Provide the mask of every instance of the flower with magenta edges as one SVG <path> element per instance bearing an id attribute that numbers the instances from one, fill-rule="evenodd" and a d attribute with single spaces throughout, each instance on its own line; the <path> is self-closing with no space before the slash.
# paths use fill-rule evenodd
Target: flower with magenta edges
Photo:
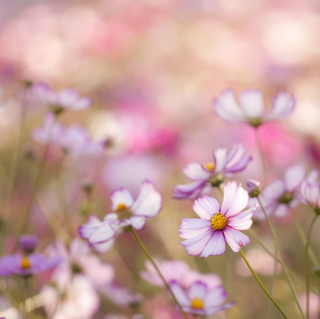
<path id="1" fill-rule="evenodd" d="M 222 286 L 219 286 L 209 289 L 206 283 L 199 281 L 194 282 L 189 288 L 187 292 L 183 289 L 181 285 L 176 281 L 172 281 L 169 283 L 171 290 L 172 288 L 173 293 L 185 312 L 203 316 L 209 316 L 216 313 L 229 308 L 234 304 L 234 302 L 224 303 L 228 296 L 225 290 Z"/>
<path id="2" fill-rule="evenodd" d="M 80 226 L 78 231 L 81 237 L 87 239 L 91 245 L 95 245 L 107 242 L 114 239 L 124 227 L 131 226 L 135 229 L 139 230 L 144 227 L 146 220 L 158 214 L 162 205 L 161 195 L 154 187 L 153 183 L 147 180 L 145 180 L 142 184 L 139 195 L 135 201 L 129 191 L 123 187 L 116 190 L 111 194 L 112 207 L 113 213 L 107 214 L 103 221 L 99 221 L 90 219 L 87 224 Z M 111 248 L 108 244 L 106 248 Z"/>
<path id="3" fill-rule="evenodd" d="M 232 89 L 227 89 L 222 92 L 219 97 L 214 99 L 214 110 L 217 115 L 228 123 L 248 123 L 254 127 L 258 127 L 264 122 L 281 118 L 288 116 L 294 109 L 296 103 L 294 97 L 284 92 L 281 92 L 273 99 L 271 108 L 269 112 L 265 113 L 264 110 L 263 93 L 259 90 L 246 90 L 241 93 L 240 98 L 240 102 L 239 104 Z"/>
<path id="4" fill-rule="evenodd" d="M 217 200 L 212 197 L 206 196 L 195 201 L 193 208 L 201 219 L 189 218 L 183 218 L 180 227 L 180 237 L 186 239 L 181 243 L 190 255 L 200 255 L 200 257 L 207 257 L 211 255 L 220 255 L 224 253 L 226 248 L 226 240 L 233 251 L 237 252 L 241 249 L 241 245 L 247 245 L 250 241 L 248 237 L 238 230 L 246 230 L 250 228 L 252 224 L 252 214 L 256 206 L 250 208 L 244 211 L 242 210 L 248 205 L 248 193 L 240 186 L 238 187 L 236 182 L 229 182 L 224 188 L 224 196 L 221 208 Z"/>
<path id="5" fill-rule="evenodd" d="M 228 154 L 226 148 L 219 148 L 213 152 L 213 161 L 203 165 L 199 163 L 190 163 L 187 167 L 183 169 L 184 174 L 190 179 L 194 181 L 193 183 L 182 185 L 178 185 L 174 187 L 174 193 L 173 197 L 177 199 L 188 199 L 193 200 L 203 195 L 210 193 L 213 187 L 219 187 L 225 178 L 229 178 L 233 176 L 233 173 L 243 171 L 252 158 L 253 157 L 245 155 L 245 150 L 242 144 L 235 144 L 230 153 Z"/>

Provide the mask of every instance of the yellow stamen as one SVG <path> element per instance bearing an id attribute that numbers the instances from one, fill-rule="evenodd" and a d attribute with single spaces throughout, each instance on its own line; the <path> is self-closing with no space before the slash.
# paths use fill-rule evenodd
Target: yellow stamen
<path id="1" fill-rule="evenodd" d="M 31 264 L 30 261 L 28 257 L 22 257 L 21 261 L 21 265 L 20 266 L 22 270 L 30 269 L 31 268 Z"/>
<path id="2" fill-rule="evenodd" d="M 227 223 L 227 219 L 223 214 L 219 213 L 215 213 L 210 219 L 211 225 L 212 226 L 214 230 L 221 230 L 225 228 Z"/>
<path id="3" fill-rule="evenodd" d="M 127 207 L 124 203 L 119 203 L 117 206 L 116 210 L 119 211 L 125 210 Z"/>
<path id="4" fill-rule="evenodd" d="M 212 172 L 213 172 L 215 166 L 213 162 L 210 162 L 205 164 L 205 168 Z"/>
<path id="5" fill-rule="evenodd" d="M 204 303 L 201 299 L 197 298 L 195 298 L 191 300 L 191 308 L 196 309 L 203 309 L 204 307 Z"/>

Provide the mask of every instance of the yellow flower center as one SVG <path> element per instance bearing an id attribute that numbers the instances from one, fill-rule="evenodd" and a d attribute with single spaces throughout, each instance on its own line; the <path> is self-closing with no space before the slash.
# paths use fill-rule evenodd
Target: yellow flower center
<path id="1" fill-rule="evenodd" d="M 204 303 L 201 299 L 197 298 L 195 298 L 191 300 L 191 308 L 196 309 L 203 309 L 204 307 Z"/>
<path id="2" fill-rule="evenodd" d="M 118 211 L 122 211 L 126 209 L 128 207 L 123 203 L 119 203 L 117 206 L 116 210 Z"/>
<path id="3" fill-rule="evenodd" d="M 119 221 L 120 220 L 122 220 L 130 218 L 133 214 L 129 206 L 127 206 L 123 203 L 119 203 L 117 206 L 115 213 L 116 212 L 118 216 Z"/>
<path id="4" fill-rule="evenodd" d="M 212 172 L 213 172 L 215 166 L 213 162 L 209 162 L 204 165 L 206 169 L 207 169 Z"/>
<path id="5" fill-rule="evenodd" d="M 227 223 L 227 219 L 223 214 L 219 213 L 215 213 L 210 219 L 211 225 L 212 226 L 214 230 L 221 230 L 225 228 Z"/>
<path id="6" fill-rule="evenodd" d="M 22 270 L 30 269 L 31 268 L 31 264 L 30 261 L 28 257 L 22 257 L 21 261 L 21 265 L 20 266 Z"/>

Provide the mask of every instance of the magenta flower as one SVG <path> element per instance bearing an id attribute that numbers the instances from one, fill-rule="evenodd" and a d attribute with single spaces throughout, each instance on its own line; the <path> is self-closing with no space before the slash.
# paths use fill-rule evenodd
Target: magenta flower
<path id="1" fill-rule="evenodd" d="M 262 191 L 260 200 L 268 216 L 273 215 L 280 217 L 286 216 L 290 209 L 295 208 L 302 200 L 301 190 L 300 192 L 302 182 L 305 178 L 305 171 L 304 166 L 296 165 L 286 169 L 284 176 L 284 180 L 277 180 L 267 185 Z M 264 217 L 262 212 L 261 207 L 258 207 L 254 215 L 257 219 L 263 219 Z M 313 173 L 308 176 L 308 180 L 313 179 Z"/>
<path id="2" fill-rule="evenodd" d="M 52 90 L 49 86 L 43 83 L 35 83 L 32 88 L 33 94 L 41 101 L 51 107 L 52 111 L 56 114 L 60 114 L 63 110 L 67 109 L 79 111 L 77 110 L 83 110 L 91 106 L 92 102 L 90 98 L 86 97 L 80 98 L 78 94 L 75 90 L 71 89 L 64 89 L 57 93 Z"/>
<path id="3" fill-rule="evenodd" d="M 208 316 L 229 308 L 234 304 L 234 302 L 224 303 L 228 296 L 225 290 L 222 286 L 215 287 L 211 289 L 204 283 L 200 281 L 193 283 L 190 287 L 187 292 L 183 289 L 179 283 L 175 281 L 169 283 L 173 293 L 185 312 L 199 315 L 204 316 Z"/>
<path id="4" fill-rule="evenodd" d="M 195 201 L 193 208 L 201 219 L 187 218 L 182 219 L 182 223 L 180 226 L 180 237 L 186 239 L 182 244 L 190 255 L 200 255 L 200 257 L 207 257 L 211 255 L 222 255 L 225 251 L 225 242 L 227 241 L 233 251 L 238 252 L 242 245 L 247 245 L 250 241 L 248 237 L 238 230 L 245 230 L 250 228 L 252 224 L 252 216 L 255 206 L 241 212 L 248 205 L 248 193 L 240 186 L 238 187 L 236 182 L 229 182 L 224 188 L 224 196 L 221 208 L 217 200 L 212 197 L 206 196 Z"/>
<path id="5" fill-rule="evenodd" d="M 228 154 L 226 148 L 219 148 L 213 152 L 213 162 L 210 162 L 204 165 L 197 163 L 190 163 L 187 167 L 183 169 L 184 174 L 190 179 L 194 181 L 193 183 L 184 185 L 178 185 L 174 187 L 174 193 L 173 197 L 177 199 L 184 199 L 184 198 L 193 200 L 203 195 L 210 193 L 213 187 L 218 187 L 223 182 L 225 178 L 229 178 L 233 176 L 233 173 L 243 171 L 252 158 L 251 156 L 246 156 L 244 148 L 242 144 L 235 144 L 230 153 Z"/>
<path id="6" fill-rule="evenodd" d="M 97 222 L 97 220 L 90 219 L 88 223 L 79 227 L 78 231 L 81 237 L 87 239 L 91 245 L 94 245 L 107 242 L 114 239 L 118 233 L 119 234 L 123 227 L 131 226 L 135 229 L 139 230 L 143 228 L 147 219 L 158 214 L 161 208 L 162 202 L 160 193 L 155 189 L 153 184 L 146 179 L 142 184 L 139 195 L 135 201 L 129 191 L 125 188 L 121 188 L 114 191 L 111 196 L 112 206 L 112 210 L 115 212 L 106 215 L 103 221 Z"/>
<path id="7" fill-rule="evenodd" d="M 19 245 L 23 252 L 27 254 L 32 253 L 34 250 L 38 242 L 38 240 L 37 236 L 31 235 L 33 236 L 20 236 L 19 241 Z"/>
<path id="8" fill-rule="evenodd" d="M 223 91 L 218 98 L 214 99 L 214 110 L 216 114 L 224 120 L 230 123 L 248 123 L 256 128 L 264 122 L 281 118 L 288 116 L 294 109 L 295 105 L 295 100 L 293 96 L 281 91 L 273 100 L 270 112 L 264 113 L 264 107 L 263 96 L 261 90 L 246 90 L 241 93 L 240 98 L 240 102 L 239 104 L 232 89 L 228 89 Z"/>
<path id="9" fill-rule="evenodd" d="M 191 285 L 197 281 L 202 281 L 207 283 L 208 289 L 221 285 L 221 280 L 219 276 L 213 273 L 207 274 L 202 274 L 190 269 L 186 263 L 182 261 L 174 260 L 176 261 L 161 261 L 163 262 L 156 261 L 157 265 L 167 282 L 174 281 L 178 282 L 182 287 L 186 289 L 190 287 Z M 145 280 L 152 284 L 157 286 L 164 287 L 164 283 L 150 261 L 146 261 L 146 271 L 142 271 L 140 275 Z"/>
<path id="10" fill-rule="evenodd" d="M 62 258 L 58 257 L 54 258 L 48 258 L 38 253 L 34 253 L 26 256 L 19 254 L 9 255 L 5 256 L 0 259 L 0 276 L 6 276 L 15 275 L 26 276 L 52 269 L 62 262 Z"/>

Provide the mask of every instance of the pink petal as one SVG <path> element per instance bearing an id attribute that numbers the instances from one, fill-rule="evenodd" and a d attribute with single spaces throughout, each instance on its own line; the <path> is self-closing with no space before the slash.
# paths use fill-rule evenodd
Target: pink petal
<path id="1" fill-rule="evenodd" d="M 173 198 L 180 199 L 188 199 L 193 200 L 205 194 L 208 194 L 212 189 L 212 188 L 211 184 L 206 182 L 201 181 L 197 181 L 199 182 L 196 182 L 184 185 L 177 185 L 175 186 L 173 191 L 174 193 Z"/>
<path id="2" fill-rule="evenodd" d="M 233 306 L 235 302 L 233 301 L 230 302 L 219 307 L 213 307 L 206 309 L 206 314 L 210 316 L 211 315 L 217 313 L 226 309 L 228 309 L 232 306 Z"/>
<path id="3" fill-rule="evenodd" d="M 190 302 L 184 290 L 179 283 L 175 281 L 171 281 L 169 284 L 172 291 L 177 300 L 180 304 L 180 305 L 185 306 L 189 306 Z"/>
<path id="4" fill-rule="evenodd" d="M 207 293 L 204 300 L 205 306 L 207 308 L 216 307 L 220 305 L 226 300 L 228 295 L 227 294 L 225 290 L 222 286 L 217 286 L 219 287 L 216 287 Z"/>
<path id="5" fill-rule="evenodd" d="M 205 181 L 209 179 L 212 174 L 212 173 L 205 169 L 204 168 L 201 164 L 197 163 L 190 163 L 187 167 L 183 169 L 184 174 L 190 179 L 196 181 Z"/>
<path id="6" fill-rule="evenodd" d="M 202 219 L 183 218 L 185 219 L 182 219 L 182 223 L 179 230 L 180 237 L 186 239 L 193 238 L 203 233 L 212 228 L 210 221 Z"/>
<path id="7" fill-rule="evenodd" d="M 238 252 L 240 249 L 242 244 L 243 245 L 247 245 L 250 241 L 248 237 L 240 232 L 236 230 L 226 227 L 223 231 L 226 240 L 234 252 Z"/>
<path id="8" fill-rule="evenodd" d="M 212 227 L 211 229 L 208 230 L 200 235 L 196 236 L 196 237 L 185 240 L 183 242 L 179 243 L 184 246 L 189 254 L 192 255 L 199 255 L 203 250 L 207 242 L 211 236 L 213 231 Z"/>
<path id="9" fill-rule="evenodd" d="M 220 206 L 217 200 L 212 197 L 206 196 L 203 197 L 196 200 L 193 206 L 193 210 L 197 213 L 200 218 L 209 220 L 212 216 L 215 213 L 220 212 Z"/>
<path id="10" fill-rule="evenodd" d="M 278 217 L 284 217 L 288 214 L 289 210 L 289 209 L 288 205 L 284 204 L 279 204 L 274 211 L 273 214 Z"/>
<path id="11" fill-rule="evenodd" d="M 223 231 L 215 231 L 212 235 L 211 237 L 206 244 L 202 253 L 200 256 L 201 257 L 207 257 L 211 255 L 222 255 L 225 251 L 225 237 L 224 239 Z"/>

